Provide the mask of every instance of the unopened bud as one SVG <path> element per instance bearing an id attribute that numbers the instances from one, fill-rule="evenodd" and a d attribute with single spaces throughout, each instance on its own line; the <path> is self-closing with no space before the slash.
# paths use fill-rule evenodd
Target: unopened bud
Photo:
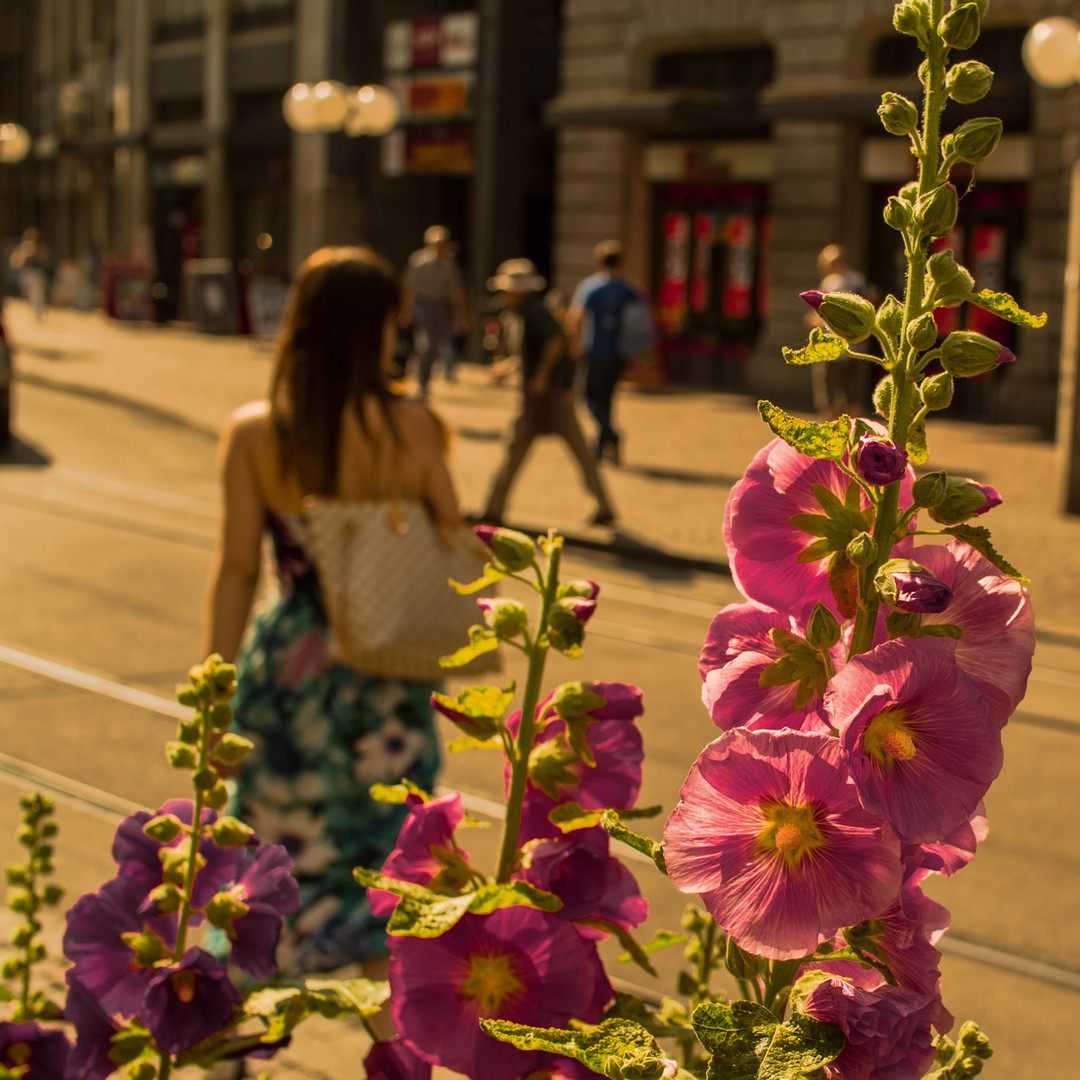
<path id="1" fill-rule="evenodd" d="M 1015 354 L 1000 343 L 986 336 L 973 331 L 957 331 L 949 334 L 941 348 L 941 363 L 947 372 L 957 377 L 968 377 L 984 373 L 993 369 L 1001 363 L 1007 363 L 1015 360 Z"/>
<path id="2" fill-rule="evenodd" d="M 944 17 L 938 27 L 938 31 L 945 44 L 950 48 L 964 50 L 971 48 L 978 39 L 981 26 L 981 16 L 979 4 L 972 2 L 958 5 Z"/>
<path id="3" fill-rule="evenodd" d="M 183 831 L 183 823 L 173 814 L 163 814 L 155 817 L 146 823 L 143 827 L 143 832 L 149 837 L 160 843 L 171 843 Z"/>
<path id="4" fill-rule="evenodd" d="M 726 942 L 725 965 L 732 976 L 738 980 L 746 981 L 755 979 L 764 970 L 765 962 L 761 958 L 742 949 L 729 937 Z"/>
<path id="5" fill-rule="evenodd" d="M 485 620 L 490 628 L 500 640 L 507 640 L 522 634 L 528 626 L 528 611 L 520 602 L 500 596 L 492 598 L 481 597 L 477 601 L 478 607 L 483 611 Z"/>
<path id="6" fill-rule="evenodd" d="M 890 196 L 884 209 L 883 216 L 885 223 L 891 228 L 898 231 L 902 231 L 910 225 L 913 219 L 913 212 L 911 204 L 895 196 Z"/>
<path id="7" fill-rule="evenodd" d="M 840 640 L 841 632 L 840 624 L 834 613 L 819 601 L 815 606 L 807 623 L 806 632 L 806 642 L 812 648 L 820 650 L 829 650 Z"/>
<path id="8" fill-rule="evenodd" d="M 947 481 L 944 497 L 929 510 L 929 516 L 940 524 L 948 526 L 959 524 L 980 515 L 1001 504 L 1003 500 L 999 492 L 990 485 L 983 485 L 967 479 L 950 477 Z"/>
<path id="9" fill-rule="evenodd" d="M 929 8 L 924 0 L 906 0 L 895 7 L 893 17 L 893 26 L 899 33 L 919 38 L 924 40 L 929 27 Z"/>
<path id="10" fill-rule="evenodd" d="M 939 614 L 947 608 L 952 599 L 952 590 L 919 564 L 905 559 L 892 559 L 885 563 L 876 574 L 874 584 L 882 600 L 890 606 L 908 612 L 923 614 Z"/>
<path id="11" fill-rule="evenodd" d="M 930 412 L 947 408 L 951 403 L 954 391 L 954 379 L 948 372 L 940 372 L 934 375 L 926 377 L 919 386 L 920 397 Z"/>
<path id="12" fill-rule="evenodd" d="M 861 568 L 872 564 L 878 556 L 879 548 L 870 533 L 863 531 L 856 535 L 848 544 L 846 550 L 846 555 L 851 564 L 856 567 Z"/>
<path id="13" fill-rule="evenodd" d="M 229 792 L 225 783 L 220 779 L 204 794 L 204 803 L 209 809 L 220 810 L 229 802 Z"/>
<path id="14" fill-rule="evenodd" d="M 953 100 L 967 104 L 981 100 L 990 90 L 993 80 L 993 71 L 986 65 L 976 60 L 968 60 L 956 64 L 950 67 L 946 76 L 946 91 Z"/>
<path id="15" fill-rule="evenodd" d="M 218 780 L 218 773 L 216 769 L 210 766 L 199 769 L 193 775 L 193 783 L 197 790 L 208 791 L 212 789 Z"/>
<path id="16" fill-rule="evenodd" d="M 817 305 L 817 314 L 831 331 L 848 342 L 857 342 L 866 338 L 874 328 L 876 321 L 876 312 L 871 302 L 855 293 L 841 292 L 831 292 L 825 294 Z"/>
<path id="17" fill-rule="evenodd" d="M 908 459 L 907 451 L 890 440 L 871 435 L 863 435 L 860 439 L 857 453 L 856 468 L 859 475 L 869 483 L 880 486 L 889 486 L 901 478 L 906 472 Z"/>
<path id="18" fill-rule="evenodd" d="M 917 351 L 923 351 L 930 348 L 936 343 L 938 335 L 937 325 L 932 312 L 926 312 L 911 322 L 907 327 L 906 334 L 908 344 Z"/>
<path id="19" fill-rule="evenodd" d="M 909 99 L 897 93 L 887 92 L 882 95 L 882 101 L 877 111 L 885 130 L 894 135 L 903 136 L 913 134 L 917 131 L 919 119 L 918 109 Z"/>
<path id="20" fill-rule="evenodd" d="M 555 604 L 549 613 L 547 629 L 549 643 L 556 650 L 572 657 L 580 656 L 582 643 L 584 639 L 584 625 L 570 609 Z"/>
<path id="21" fill-rule="evenodd" d="M 894 337 L 899 333 L 903 323 L 903 307 L 894 295 L 888 294 L 879 307 L 877 315 L 877 324 L 882 331 Z"/>
<path id="22" fill-rule="evenodd" d="M 934 282 L 939 284 L 948 282 L 955 278 L 959 270 L 954 254 L 951 249 L 946 248 L 932 254 L 927 263 L 929 275 Z"/>
<path id="23" fill-rule="evenodd" d="M 247 846 L 255 840 L 255 833 L 250 827 L 233 817 L 226 816 L 218 819 L 210 828 L 210 834 L 218 847 L 225 848 Z"/>
<path id="24" fill-rule="evenodd" d="M 704 928 L 708 925 L 709 919 L 706 914 L 693 904 L 689 904 L 683 911 L 680 922 L 683 929 L 691 933 L 696 933 Z"/>
<path id="25" fill-rule="evenodd" d="M 949 307 L 956 307 L 968 300 L 974 289 L 974 279 L 966 268 L 958 265 L 954 276 L 948 281 L 938 286 L 936 306 Z"/>
<path id="26" fill-rule="evenodd" d="M 985 117 L 972 119 L 961 124 L 952 134 L 952 151 L 959 160 L 969 164 L 978 164 L 986 160 L 996 148 L 1002 133 L 1002 121 L 998 118 Z"/>
<path id="27" fill-rule="evenodd" d="M 235 733 L 227 732 L 220 739 L 214 748 L 213 756 L 216 761 L 229 765 L 237 764 L 254 749 L 254 744 L 248 739 Z"/>
<path id="28" fill-rule="evenodd" d="M 934 237 L 948 234 L 954 227 L 958 211 L 957 194 L 954 185 L 946 183 L 939 186 L 924 196 L 918 199 L 915 205 L 915 223 L 925 235 Z"/>
<path id="29" fill-rule="evenodd" d="M 526 569 L 535 563 L 536 548 L 532 540 L 526 535 L 517 531 L 499 527 L 480 525 L 474 528 L 475 535 L 492 551 L 496 558 L 504 567 L 512 572 L 516 572 Z"/>
<path id="30" fill-rule="evenodd" d="M 147 899 L 154 905 L 155 915 L 168 915 L 179 911 L 182 904 L 182 894 L 175 884 L 165 882 L 157 886 L 149 892 Z"/>
<path id="31" fill-rule="evenodd" d="M 193 747 L 181 742 L 171 741 L 166 744 L 166 754 L 171 765 L 176 768 L 185 769 L 193 769 L 197 762 L 197 756 Z"/>
<path id="32" fill-rule="evenodd" d="M 914 482 L 912 488 L 912 497 L 915 505 L 924 508 L 928 508 L 938 505 L 945 497 L 947 491 L 948 479 L 947 474 L 941 470 L 937 470 L 918 477 Z"/>

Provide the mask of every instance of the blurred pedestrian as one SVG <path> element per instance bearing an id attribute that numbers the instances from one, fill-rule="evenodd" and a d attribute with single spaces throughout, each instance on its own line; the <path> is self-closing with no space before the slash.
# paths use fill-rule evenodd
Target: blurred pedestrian
<path id="1" fill-rule="evenodd" d="M 38 229 L 31 227 L 24 230 L 21 240 L 10 256 L 10 264 L 17 276 L 21 293 L 30 305 L 36 319 L 40 320 L 43 316 L 47 300 L 49 273 L 51 262 L 48 249 Z"/>
<path id="2" fill-rule="evenodd" d="M 866 411 L 866 362 L 849 358 L 811 365 L 811 376 L 814 407 L 822 420 L 834 420 L 843 414 L 860 415 Z M 838 244 L 830 244 L 820 251 L 817 258 L 817 268 L 821 276 L 818 288 L 823 292 L 849 292 L 875 300 L 874 291 L 863 274 L 853 267 L 847 250 Z M 820 327 L 824 325 L 818 316 L 811 314 L 808 318 L 808 325 Z M 860 347 L 859 351 L 874 351 Z"/>
<path id="3" fill-rule="evenodd" d="M 455 382 L 458 338 L 468 330 L 468 309 L 463 275 L 455 257 L 455 249 L 448 229 L 441 225 L 433 225 L 424 232 L 424 246 L 410 256 L 403 276 L 401 321 L 402 327 L 411 327 L 418 358 L 418 391 L 421 398 L 426 398 L 434 364 L 439 358 L 442 362 L 444 379 L 449 382 Z"/>
<path id="4" fill-rule="evenodd" d="M 585 371 L 584 391 L 586 404 L 598 427 L 596 458 L 608 458 L 616 465 L 620 460 L 620 435 L 612 425 L 613 399 L 616 387 L 628 360 L 622 338 L 624 316 L 629 307 L 642 301 L 640 292 L 621 275 L 623 256 L 622 244 L 613 240 L 604 240 L 594 247 L 594 273 L 582 280 L 572 296 L 564 325 L 572 355 L 584 361 Z"/>
<path id="5" fill-rule="evenodd" d="M 326 971 L 361 961 L 370 977 L 384 977 L 386 948 L 383 921 L 373 916 L 365 891 L 352 880 L 353 866 L 379 867 L 392 850 L 406 810 L 372 800 L 371 784 L 397 782 L 402 776 L 432 792 L 439 758 L 430 697 L 438 683 L 372 675 L 332 658 L 322 586 L 306 541 L 305 500 L 310 496 L 360 502 L 393 499 L 422 502 L 439 529 L 462 524 L 445 454 L 445 428 L 426 406 L 396 394 L 386 376 L 395 338 L 400 290 L 391 266 L 366 248 L 323 248 L 308 258 L 299 270 L 278 345 L 269 398 L 244 405 L 230 417 L 222 437 L 220 454 L 224 499 L 222 530 L 210 583 L 206 647 L 230 660 L 238 656 L 238 689 L 233 703 L 237 728 L 257 745 L 238 775 L 233 809 L 266 841 L 284 843 L 293 858 L 304 910 L 290 923 L 279 958 L 292 972 Z M 277 582 L 249 622 L 264 535 L 271 541 Z"/>
<path id="6" fill-rule="evenodd" d="M 499 316 L 501 364 L 518 364 L 521 374 L 521 410 L 512 425 L 502 460 L 493 482 L 481 518 L 495 524 L 502 520 L 509 491 L 536 437 L 555 434 L 562 437 L 578 462 L 585 485 L 597 503 L 589 524 L 610 525 L 616 518 L 595 461 L 589 452 L 575 413 L 573 390 L 575 364 L 569 353 L 563 332 L 542 294 L 546 283 L 529 259 L 511 259 L 500 264 L 494 277 L 488 280 L 488 289 L 499 293 L 503 307 Z"/>

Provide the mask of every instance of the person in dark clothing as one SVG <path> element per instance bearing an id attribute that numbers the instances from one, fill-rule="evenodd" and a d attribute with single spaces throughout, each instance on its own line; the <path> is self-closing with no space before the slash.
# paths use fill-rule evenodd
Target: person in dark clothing
<path id="1" fill-rule="evenodd" d="M 487 287 L 501 295 L 503 306 L 500 316 L 500 350 L 506 356 L 519 358 L 522 389 L 521 409 L 511 428 L 502 461 L 495 476 L 481 518 L 495 524 L 502 520 L 509 491 L 537 435 L 557 434 L 563 438 L 579 464 L 586 487 L 597 502 L 590 524 L 609 525 L 616 518 L 595 462 L 588 449 L 576 417 L 573 398 L 574 362 L 567 350 L 564 335 L 542 296 L 545 282 L 529 259 L 512 259 L 501 264 Z"/>

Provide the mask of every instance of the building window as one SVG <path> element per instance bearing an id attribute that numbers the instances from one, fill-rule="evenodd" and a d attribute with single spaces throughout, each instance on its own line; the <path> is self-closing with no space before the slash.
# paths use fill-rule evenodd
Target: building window
<path id="1" fill-rule="evenodd" d="M 737 92 L 754 99 L 762 89 L 773 80 L 774 57 L 772 47 L 762 46 L 751 48 L 672 52 L 655 56 L 653 63 L 653 88 L 659 90 L 704 90 Z"/>
<path id="2" fill-rule="evenodd" d="M 162 42 L 197 37 L 203 35 L 206 10 L 206 0 L 154 0 L 153 15 L 153 38 L 155 42 Z"/>
<path id="3" fill-rule="evenodd" d="M 235 31 L 291 24 L 295 16 L 295 0 L 234 0 L 231 15 L 231 27 Z"/>

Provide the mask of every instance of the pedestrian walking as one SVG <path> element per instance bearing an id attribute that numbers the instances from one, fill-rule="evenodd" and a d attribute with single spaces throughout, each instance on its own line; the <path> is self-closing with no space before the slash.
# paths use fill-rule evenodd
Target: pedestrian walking
<path id="1" fill-rule="evenodd" d="M 240 407 L 230 418 L 222 435 L 220 457 L 225 512 L 208 594 L 207 650 L 238 661 L 238 689 L 233 703 L 237 728 L 257 745 L 237 776 L 233 811 L 264 839 L 289 847 L 304 909 L 288 926 L 279 960 L 291 972 L 326 971 L 359 961 L 371 977 L 383 977 L 386 950 L 383 921 L 373 916 L 365 891 L 352 880 L 353 866 L 379 867 L 392 850 L 406 810 L 372 800 L 370 785 L 405 778 L 432 792 L 439 755 L 429 698 L 440 683 L 374 675 L 337 660 L 331 649 L 324 595 L 348 583 L 319 581 L 304 513 L 307 496 L 321 500 L 421 502 L 440 530 L 463 524 L 445 457 L 445 428 L 427 406 L 396 394 L 386 375 L 394 343 L 399 301 L 397 278 L 389 264 L 365 248 L 323 248 L 301 265 L 278 345 L 269 398 Z M 253 604 L 264 534 L 272 545 L 276 582 L 243 634 Z"/>
<path id="2" fill-rule="evenodd" d="M 646 302 L 639 291 L 621 275 L 623 248 L 617 241 L 605 240 L 596 245 L 594 252 L 594 273 L 582 280 L 573 294 L 565 320 L 566 335 L 573 355 L 584 362 L 585 372 L 584 392 L 586 404 L 598 427 L 596 458 L 620 462 L 620 436 L 613 426 L 612 414 L 615 389 L 629 359 L 623 334 L 628 312 Z"/>
<path id="3" fill-rule="evenodd" d="M 29 303 L 36 319 L 40 320 L 43 316 L 47 300 L 49 276 L 51 265 L 50 255 L 39 230 L 33 227 L 24 230 L 21 240 L 10 256 L 10 266 L 16 273 L 23 298 Z"/>
<path id="4" fill-rule="evenodd" d="M 433 225 L 424 232 L 424 246 L 410 256 L 403 276 L 401 321 L 402 327 L 411 327 L 418 358 L 418 393 L 421 398 L 426 397 L 435 361 L 441 359 L 444 379 L 449 382 L 455 382 L 458 338 L 468 330 L 468 309 L 463 275 L 456 259 L 450 233 L 444 225 Z"/>
<path id="5" fill-rule="evenodd" d="M 500 351 L 505 363 L 517 362 L 521 373 L 521 407 L 509 434 L 502 461 L 493 481 L 481 518 L 492 523 L 501 523 L 510 489 L 536 437 L 547 435 L 561 435 L 577 461 L 586 487 L 597 503 L 589 524 L 610 525 L 616 518 L 595 460 L 590 454 L 576 416 L 573 391 L 575 364 L 569 353 L 564 335 L 543 296 L 545 282 L 529 259 L 513 259 L 501 263 L 487 287 L 500 295 L 503 307 L 500 313 Z"/>

